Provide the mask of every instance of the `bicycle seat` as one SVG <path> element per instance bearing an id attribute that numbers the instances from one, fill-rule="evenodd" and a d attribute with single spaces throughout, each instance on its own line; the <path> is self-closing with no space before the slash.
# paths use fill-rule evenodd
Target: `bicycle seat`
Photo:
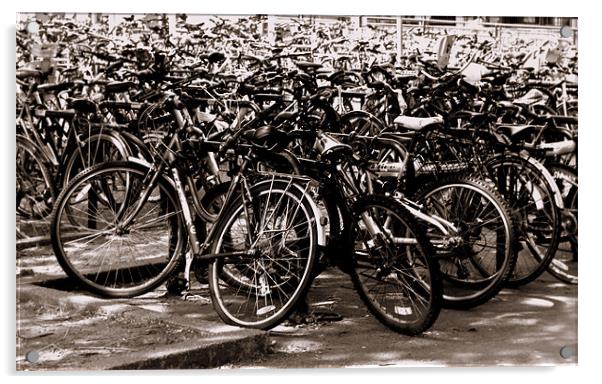
<path id="1" fill-rule="evenodd" d="M 59 119 L 72 119 L 75 115 L 75 111 L 73 110 L 62 110 L 58 111 L 48 110 L 42 110 L 42 116 L 45 117 Z"/>
<path id="2" fill-rule="evenodd" d="M 413 130 L 420 130 L 428 126 L 436 124 L 442 124 L 444 121 L 443 117 L 439 116 L 425 118 L 421 118 L 401 115 L 394 119 L 394 123 L 402 127 Z"/>
<path id="3" fill-rule="evenodd" d="M 280 151 L 288 145 L 289 141 L 289 137 L 286 132 L 269 125 L 266 125 L 259 128 L 247 131 L 242 135 L 253 144 L 261 147 L 268 148 L 276 151 Z"/>
<path id="4" fill-rule="evenodd" d="M 108 83 L 105 87 L 105 92 L 108 93 L 119 93 L 128 91 L 130 89 L 135 86 L 135 83 L 134 83 L 130 81 L 122 81 L 120 82 L 114 82 Z"/>
<path id="5" fill-rule="evenodd" d="M 222 61 L 226 59 L 225 55 L 221 52 L 216 51 L 209 54 L 207 58 L 210 63 L 217 63 Z"/>
<path id="6" fill-rule="evenodd" d="M 360 90 L 353 90 L 352 87 L 347 87 L 352 90 L 346 90 L 341 92 L 342 97 L 353 98 L 365 98 L 367 95 L 367 93 Z"/>
<path id="7" fill-rule="evenodd" d="M 40 77 L 42 76 L 42 72 L 38 70 L 26 68 L 21 68 L 23 69 L 18 69 L 16 72 L 16 77 L 19 79 L 25 79 L 31 77 Z"/>
<path id="8" fill-rule="evenodd" d="M 334 85 L 340 85 L 346 87 L 353 87 L 358 86 L 361 82 L 361 78 L 356 73 L 349 71 L 337 71 L 332 74 L 328 77 L 328 81 L 329 81 Z"/>
<path id="9" fill-rule="evenodd" d="M 64 82 L 66 83 L 52 84 L 42 84 L 37 86 L 38 91 L 49 93 L 52 92 L 59 92 L 72 88 L 74 84 L 71 82 Z"/>
<path id="10" fill-rule="evenodd" d="M 536 146 L 535 149 L 543 150 L 550 154 L 555 155 L 561 155 L 573 153 L 577 150 L 577 143 L 573 140 L 566 140 L 564 141 L 555 142 L 547 143 L 542 143 Z"/>
<path id="11" fill-rule="evenodd" d="M 341 62 L 342 61 L 350 61 L 352 60 L 352 56 L 342 55 L 337 58 L 337 61 Z"/>
<path id="12" fill-rule="evenodd" d="M 538 131 L 545 127 L 540 126 L 525 124 L 527 125 L 500 125 L 496 127 L 497 131 L 509 137 L 515 136 L 524 131 L 529 130 L 533 130 Z"/>
<path id="13" fill-rule="evenodd" d="M 458 79 L 457 85 L 473 95 L 475 95 L 479 93 L 480 89 L 479 87 L 470 83 L 463 79 Z"/>
<path id="14" fill-rule="evenodd" d="M 394 65 L 386 63 L 388 64 L 374 64 L 372 67 L 372 69 L 380 69 L 386 72 L 395 68 L 392 66 Z"/>
<path id="15" fill-rule="evenodd" d="M 367 87 L 375 90 L 381 90 L 386 89 L 387 85 L 387 84 L 381 81 L 374 81 L 376 82 L 372 82 L 366 83 L 366 85 Z"/>
<path id="16" fill-rule="evenodd" d="M 325 135 L 318 139 L 316 143 L 316 147 L 320 153 L 320 160 L 327 162 L 336 163 L 351 156 L 355 153 L 353 148 L 348 144 L 342 143 L 334 139 L 327 135 Z"/>
<path id="17" fill-rule="evenodd" d="M 295 63 L 299 68 L 300 69 L 305 72 L 310 71 L 314 71 L 322 67 L 322 64 L 318 63 L 308 62 L 298 62 L 296 63 Z"/>
<path id="18" fill-rule="evenodd" d="M 95 113 L 97 112 L 97 108 L 96 104 L 88 99 L 82 98 L 78 98 L 76 99 L 70 99 L 69 102 L 69 106 L 75 110 L 76 111 L 82 113 Z"/>

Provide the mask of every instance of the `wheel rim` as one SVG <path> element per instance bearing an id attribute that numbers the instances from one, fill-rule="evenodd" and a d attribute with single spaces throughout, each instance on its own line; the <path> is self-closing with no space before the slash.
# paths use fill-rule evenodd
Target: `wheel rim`
<path id="1" fill-rule="evenodd" d="M 475 186 L 464 184 L 448 184 L 434 189 L 420 199 L 427 211 L 452 224 L 449 235 L 444 235 L 433 227 L 429 227 L 429 236 L 439 256 L 440 269 L 443 277 L 444 299 L 451 301 L 473 300 L 490 295 L 501 287 L 512 265 L 512 231 L 509 219 L 497 202 L 490 196 Z"/>
<path id="2" fill-rule="evenodd" d="M 130 170 L 111 169 L 94 173 L 71 186 L 60 202 L 59 210 L 55 219 L 56 227 L 56 238 L 60 252 L 63 256 L 63 262 L 73 275 L 90 287 L 104 294 L 113 295 L 138 294 L 156 285 L 167 270 L 170 263 L 181 251 L 183 243 L 176 200 L 161 183 L 151 192 L 151 196 L 162 196 L 156 199 L 147 199 L 140 211 L 129 225 L 123 225 L 124 220 L 133 212 L 141 196 L 143 173 Z"/>
<path id="3" fill-rule="evenodd" d="M 243 326 L 260 328 L 273 325 L 272 322 L 279 320 L 290 310 L 296 301 L 310 272 L 316 244 L 315 219 L 302 200 L 292 194 L 276 190 L 269 190 L 258 193 L 253 202 L 258 231 L 249 231 L 247 214 L 242 205 L 233 211 L 216 241 L 214 249 L 216 253 L 237 251 L 246 252 L 249 256 L 217 259 L 210 267 L 210 284 L 215 304 L 227 322 Z"/>
<path id="4" fill-rule="evenodd" d="M 408 327 L 421 325 L 430 312 L 433 304 L 431 272 L 428 265 L 427 256 L 417 241 L 413 244 L 402 245 L 394 244 L 396 239 L 400 242 L 404 241 L 409 242 L 416 239 L 415 233 L 404 220 L 387 207 L 371 207 L 363 212 L 357 212 L 357 215 L 367 214 L 379 225 L 382 232 L 387 233 L 387 237 L 382 239 L 374 238 L 369 232 L 364 222 L 360 219 L 356 227 L 356 238 L 354 248 L 354 260 L 353 264 L 356 277 L 363 294 L 380 317 L 401 327 Z"/>
<path id="5" fill-rule="evenodd" d="M 503 161 L 490 166 L 490 172 L 496 182 L 498 189 L 510 206 L 511 212 L 518 229 L 517 256 L 517 261 L 509 281 L 519 284 L 523 284 L 530 281 L 544 271 L 556 251 L 560 234 L 559 229 L 560 223 L 554 195 L 544 176 L 538 171 L 533 169 L 526 163 L 518 163 L 511 161 Z"/>

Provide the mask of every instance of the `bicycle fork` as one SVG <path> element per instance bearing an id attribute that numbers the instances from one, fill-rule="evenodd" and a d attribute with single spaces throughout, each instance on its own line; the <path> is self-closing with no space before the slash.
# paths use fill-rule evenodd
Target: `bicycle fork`
<path id="1" fill-rule="evenodd" d="M 196 231 L 196 227 L 193 221 L 191 211 L 183 187 L 178 170 L 175 168 L 172 169 L 172 175 L 175 185 L 183 217 L 185 222 L 185 226 L 188 236 L 190 249 L 186 254 L 184 276 L 186 283 L 185 291 L 187 292 L 190 287 L 190 272 L 194 256 L 200 254 L 201 250 Z"/>

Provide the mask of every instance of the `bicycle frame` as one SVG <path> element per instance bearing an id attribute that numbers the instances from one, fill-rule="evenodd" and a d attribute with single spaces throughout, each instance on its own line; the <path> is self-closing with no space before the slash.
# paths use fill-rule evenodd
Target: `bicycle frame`
<path id="1" fill-rule="evenodd" d="M 250 156 L 242 156 L 242 163 L 233 175 L 222 205 L 212 226 L 206 236 L 205 241 L 201 242 L 198 237 L 195 222 L 195 217 L 201 217 L 206 219 L 211 216 L 205 210 L 198 199 L 198 192 L 192 174 L 182 173 L 178 166 L 176 153 L 182 149 L 182 143 L 178 135 L 174 134 L 167 145 L 163 154 L 151 165 L 137 158 L 129 158 L 150 168 L 143 181 L 144 189 L 137 205 L 119 225 L 125 227 L 131 224 L 142 208 L 157 184 L 160 175 L 167 173 L 176 191 L 179 207 L 185 226 L 189 241 L 190 251 L 186 255 L 186 261 L 184 274 L 187 286 L 189 288 L 190 272 L 193 261 L 211 261 L 217 258 L 254 256 L 252 252 L 231 252 L 215 254 L 206 254 L 208 249 L 215 239 L 218 221 L 224 218 L 223 213 L 237 198 L 236 190 L 240 190 L 240 194 L 246 214 L 249 233 L 255 233 L 257 218 L 248 178 L 244 173 L 250 161 Z M 303 194 L 307 195 L 311 184 L 310 178 L 285 174 L 271 173 L 271 178 L 256 184 L 279 180 L 289 181 L 286 188 L 295 188 Z M 318 246 L 325 246 L 325 235 L 322 226 L 318 224 Z M 311 205 L 314 217 L 319 218 L 320 214 L 319 209 L 312 200 L 308 199 Z M 214 145 L 218 143 L 205 142 L 209 145 Z M 184 187 L 185 185 L 189 188 L 188 194 Z M 301 187 L 304 182 L 305 188 Z"/>

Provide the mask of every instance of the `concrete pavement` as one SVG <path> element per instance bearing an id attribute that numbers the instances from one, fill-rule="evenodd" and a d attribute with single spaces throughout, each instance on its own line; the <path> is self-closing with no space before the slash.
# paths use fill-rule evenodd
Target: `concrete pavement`
<path id="1" fill-rule="evenodd" d="M 397 334 L 384 327 L 369 314 L 353 289 L 349 277 L 336 270 L 329 270 L 317 278 L 309 293 L 310 311 L 333 311 L 343 316 L 341 321 L 312 323 L 301 325 L 284 324 L 269 332 L 249 330 L 224 325 L 212 308 L 207 287 L 196 284 L 193 288 L 193 301 L 167 295 L 163 287 L 143 296 L 132 299 L 106 300 L 75 290 L 56 262 L 48 245 L 19 250 L 17 254 L 17 370 L 72 370 L 248 367 L 283 368 L 363 366 L 406 366 L 441 365 L 464 366 L 487 365 L 538 365 L 577 364 L 577 286 L 564 285 L 547 274 L 519 290 L 504 290 L 490 302 L 469 311 L 443 310 L 436 324 L 421 336 L 409 337 Z M 38 352 L 39 358 L 36 363 L 26 362 L 25 354 L 31 351 Z M 562 357 L 559 350 L 566 346 L 572 354 L 568 358 Z"/>
<path id="2" fill-rule="evenodd" d="M 164 287 L 134 299 L 104 299 L 76 290 L 58 265 L 48 245 L 20 250 L 17 254 L 17 329 L 16 342 L 17 370 L 71 370 L 213 368 L 253 358 L 266 353 L 269 347 L 269 338 L 266 332 L 229 326 L 224 324 L 213 310 L 207 289 L 197 285 L 191 300 L 184 300 L 180 297 L 168 296 Z M 28 352 L 33 352 L 35 363 L 26 359 Z"/>

